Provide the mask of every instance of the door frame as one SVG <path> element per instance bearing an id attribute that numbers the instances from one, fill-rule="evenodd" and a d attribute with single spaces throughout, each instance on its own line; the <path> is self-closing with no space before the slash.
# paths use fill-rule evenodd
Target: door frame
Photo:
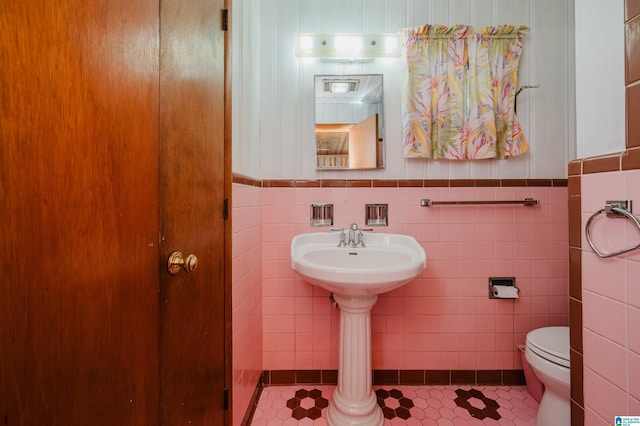
<path id="1" fill-rule="evenodd" d="M 232 300 L 232 188 L 232 78 L 231 74 L 232 42 L 232 0 L 224 0 L 223 22 L 224 34 L 224 77 L 225 81 L 224 98 L 224 191 L 226 203 L 224 207 L 225 211 L 224 248 L 224 302 L 225 310 L 224 319 L 225 327 L 224 331 L 225 347 L 225 387 L 227 391 L 226 412 L 226 425 L 233 425 L 233 415 L 240 415 L 240 413 L 233 413 L 233 368 L 232 349 L 233 343 L 232 320 L 233 309 Z"/>

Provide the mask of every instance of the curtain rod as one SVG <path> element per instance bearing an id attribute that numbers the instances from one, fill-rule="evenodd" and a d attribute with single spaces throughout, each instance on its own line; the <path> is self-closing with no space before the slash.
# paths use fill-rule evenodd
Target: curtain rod
<path id="1" fill-rule="evenodd" d="M 425 40 L 446 40 L 465 39 L 476 38 L 499 39 L 512 39 L 521 38 L 524 36 L 515 34 L 513 35 L 499 35 L 501 36 L 494 35 L 490 35 L 473 34 L 461 37 L 451 36 L 439 36 L 417 35 L 413 35 L 408 38 L 413 38 Z"/>

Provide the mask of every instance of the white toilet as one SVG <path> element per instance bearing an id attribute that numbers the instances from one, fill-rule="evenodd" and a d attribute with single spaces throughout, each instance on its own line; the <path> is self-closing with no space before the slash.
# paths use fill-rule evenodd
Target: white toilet
<path id="1" fill-rule="evenodd" d="M 546 327 L 534 330 L 528 333 L 526 339 L 525 355 L 527 361 L 536 375 L 544 385 L 544 391 L 539 407 L 537 421 L 537 426 L 553 426 L 570 425 L 570 396 L 569 327 Z"/>

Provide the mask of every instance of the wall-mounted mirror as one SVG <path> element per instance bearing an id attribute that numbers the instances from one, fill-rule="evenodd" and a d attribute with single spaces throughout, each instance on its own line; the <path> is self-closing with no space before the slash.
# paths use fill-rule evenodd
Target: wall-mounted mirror
<path id="1" fill-rule="evenodd" d="M 315 112 L 316 122 L 315 126 L 316 160 L 317 170 L 353 169 L 372 169 L 384 167 L 383 130 L 383 83 L 382 74 L 374 75 L 315 75 Z"/>

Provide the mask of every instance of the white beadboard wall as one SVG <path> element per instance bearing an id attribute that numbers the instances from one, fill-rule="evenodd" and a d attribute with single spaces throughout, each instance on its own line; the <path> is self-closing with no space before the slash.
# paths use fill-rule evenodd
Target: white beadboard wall
<path id="1" fill-rule="evenodd" d="M 507 178 L 565 178 L 567 163 L 575 157 L 575 108 L 574 21 L 573 0 L 241 0 L 235 0 L 233 7 L 233 172 L 261 179 L 484 179 Z M 518 85 L 541 84 L 540 88 L 523 91 L 518 98 L 518 116 L 531 149 L 525 155 L 507 160 L 459 161 L 436 161 L 421 159 L 403 159 L 401 151 L 401 112 L 400 91 L 402 76 L 402 59 L 381 59 L 365 64 L 322 63 L 314 59 L 297 59 L 294 54 L 294 35 L 300 32 L 381 32 L 394 33 L 403 28 L 426 24 L 468 24 L 478 27 L 503 24 L 528 25 L 532 30 L 525 40 Z M 385 168 L 381 170 L 353 171 L 319 171 L 315 170 L 314 115 L 314 74 L 351 74 L 355 73 L 379 73 L 384 75 Z"/>
<path id="2" fill-rule="evenodd" d="M 596 0 L 576 0 L 575 5 L 576 37 L 576 88 L 577 158 L 585 158 L 624 151 L 626 142 L 625 77 L 624 1 Z"/>

